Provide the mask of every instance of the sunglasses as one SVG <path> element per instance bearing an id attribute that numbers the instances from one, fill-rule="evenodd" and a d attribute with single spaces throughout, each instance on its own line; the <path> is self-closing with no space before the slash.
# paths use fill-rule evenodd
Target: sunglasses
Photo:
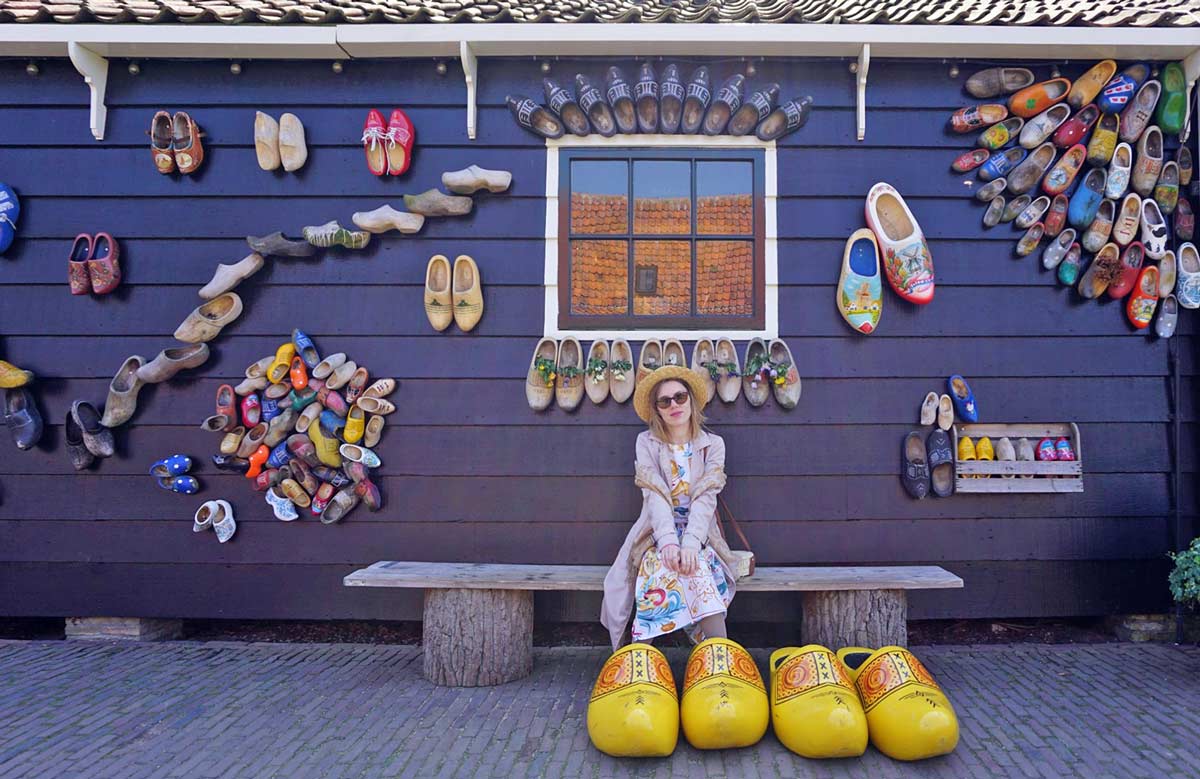
<path id="1" fill-rule="evenodd" d="M 688 392 L 684 391 L 680 391 L 671 396 L 663 396 L 656 399 L 655 404 L 660 409 L 669 409 L 673 402 L 677 405 L 682 406 L 686 405 L 690 397 Z"/>

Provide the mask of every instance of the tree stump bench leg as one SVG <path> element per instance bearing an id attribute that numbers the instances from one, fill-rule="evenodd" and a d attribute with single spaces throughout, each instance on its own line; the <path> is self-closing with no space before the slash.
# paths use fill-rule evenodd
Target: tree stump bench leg
<path id="1" fill-rule="evenodd" d="M 442 686 L 471 687 L 499 685 L 527 677 L 532 669 L 533 592 L 528 590 L 448 589 L 425 589 L 424 594 L 423 633 L 422 643 L 424 675 L 431 683 Z"/>
<path id="2" fill-rule="evenodd" d="M 907 603 L 905 590 L 852 590 L 846 591 L 809 592 L 803 593 L 803 609 L 802 638 L 805 643 L 822 645 L 834 650 L 847 646 L 860 646 L 872 648 L 888 645 L 907 647 Z"/>

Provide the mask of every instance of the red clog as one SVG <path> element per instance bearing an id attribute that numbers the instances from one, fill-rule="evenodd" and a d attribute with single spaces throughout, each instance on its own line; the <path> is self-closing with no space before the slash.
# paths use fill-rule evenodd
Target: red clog
<path id="1" fill-rule="evenodd" d="M 1107 293 L 1111 299 L 1121 299 L 1133 290 L 1139 279 L 1139 272 L 1142 268 L 1145 258 L 1144 245 L 1138 241 L 1134 241 L 1124 248 L 1120 258 L 1120 267 L 1116 279 L 1108 286 Z M 1157 276 L 1154 281 L 1157 285 Z"/>
<path id="2" fill-rule="evenodd" d="M 256 392 L 252 392 L 243 398 L 241 405 L 241 412 L 243 423 L 248 429 L 258 425 L 261 419 L 261 409 L 260 400 Z"/>
<path id="3" fill-rule="evenodd" d="M 1050 207 L 1043 220 L 1044 228 L 1044 235 L 1051 238 L 1057 237 L 1065 225 L 1069 204 L 1069 200 L 1066 195 L 1060 194 L 1054 197 Z"/>
<path id="4" fill-rule="evenodd" d="M 307 371 L 304 363 L 301 357 L 297 355 L 292 359 L 290 369 L 290 377 L 292 387 L 297 390 L 302 390 L 306 388 L 309 383 Z"/>
<path id="5" fill-rule="evenodd" d="M 334 486 L 329 483 L 322 483 L 318 489 L 312 500 L 311 507 L 311 512 L 315 515 L 320 515 L 328 505 L 334 494 Z"/>
<path id="6" fill-rule="evenodd" d="M 406 114 L 400 109 L 394 109 L 389 120 L 386 133 L 387 137 L 387 166 L 389 175 L 401 175 L 409 169 L 411 162 L 411 154 L 415 141 L 415 129 Z"/>
<path id="7" fill-rule="evenodd" d="M 87 267 L 92 290 L 96 294 L 101 295 L 111 293 L 119 285 L 122 277 L 119 262 L 119 246 L 109 233 L 102 232 L 95 235 L 87 263 Z"/>
<path id="8" fill-rule="evenodd" d="M 1036 460 L 1043 461 L 1054 461 L 1058 459 L 1054 441 L 1049 438 L 1044 438 L 1037 444 L 1036 455 Z"/>
<path id="9" fill-rule="evenodd" d="M 371 109 L 365 121 L 362 139 L 368 168 L 373 175 L 382 176 L 387 172 L 388 166 L 386 147 L 388 140 L 388 132 L 385 126 L 383 115 L 377 109 Z"/>
<path id="10" fill-rule="evenodd" d="M 69 289 L 72 295 L 85 295 L 91 291 L 91 282 L 88 270 L 87 261 L 93 250 L 94 239 L 90 234 L 82 233 L 76 236 L 69 255 L 68 266 Z"/>
<path id="11" fill-rule="evenodd" d="M 986 162 L 990 155 L 988 151 L 983 149 L 977 149 L 965 152 L 957 158 L 952 164 L 952 170 L 958 173 L 964 173 L 974 169 Z"/>
<path id="12" fill-rule="evenodd" d="M 1099 109 L 1094 105 L 1089 105 L 1057 129 L 1052 139 L 1053 144 L 1059 148 L 1067 148 L 1076 144 L 1082 143 L 1084 138 L 1100 116 Z"/>
<path id="13" fill-rule="evenodd" d="M 1076 459 L 1075 454 L 1068 439 L 1064 437 L 1060 437 L 1055 443 L 1056 455 L 1058 461 L 1073 461 Z"/>
<path id="14" fill-rule="evenodd" d="M 231 430 L 237 425 L 237 405 L 236 396 L 233 387 L 228 384 L 224 384 L 217 388 L 215 403 L 216 412 L 217 416 L 224 415 L 228 420 L 225 430 Z"/>
<path id="15" fill-rule="evenodd" d="M 1129 297 L 1126 307 L 1127 317 L 1136 329 L 1144 329 L 1148 327 L 1153 317 L 1158 300 L 1158 281 L 1159 277 L 1158 268 L 1153 265 L 1147 265 L 1141 269 L 1132 293 Z"/>

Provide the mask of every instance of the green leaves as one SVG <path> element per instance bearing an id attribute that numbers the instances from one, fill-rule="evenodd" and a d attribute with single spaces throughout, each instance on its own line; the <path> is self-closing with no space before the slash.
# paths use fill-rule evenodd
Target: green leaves
<path id="1" fill-rule="evenodd" d="M 1175 565 L 1169 576 L 1168 581 L 1172 595 L 1176 602 L 1184 604 L 1200 605 L 1200 538 L 1195 538 L 1188 549 L 1177 554 L 1168 552 L 1169 557 L 1174 560 Z"/>

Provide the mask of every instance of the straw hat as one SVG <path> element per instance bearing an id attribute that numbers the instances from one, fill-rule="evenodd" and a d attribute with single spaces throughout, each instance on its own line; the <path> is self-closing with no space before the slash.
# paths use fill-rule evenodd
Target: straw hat
<path id="1" fill-rule="evenodd" d="M 653 394 L 657 385 L 666 380 L 676 380 L 686 385 L 690 391 L 692 402 L 697 408 L 702 410 L 709 400 L 707 383 L 704 377 L 698 372 L 682 366 L 664 366 L 655 370 L 643 379 L 639 380 L 634 393 L 633 404 L 636 412 L 642 420 L 648 422 L 655 411 Z"/>

